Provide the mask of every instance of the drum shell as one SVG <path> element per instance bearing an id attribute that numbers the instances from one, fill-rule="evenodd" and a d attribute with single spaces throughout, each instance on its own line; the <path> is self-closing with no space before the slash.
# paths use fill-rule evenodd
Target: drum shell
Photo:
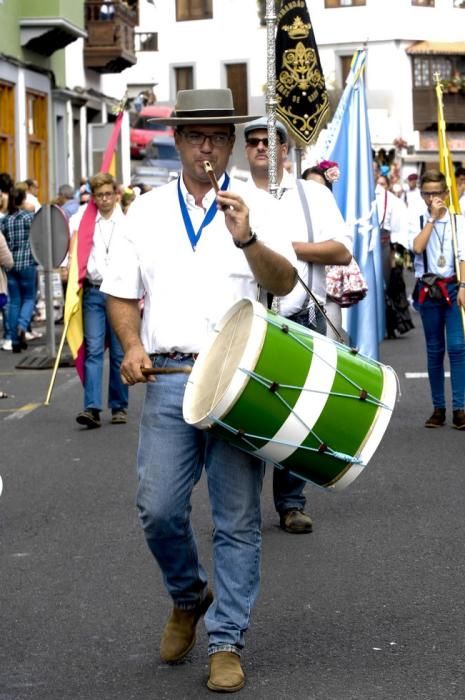
<path id="1" fill-rule="evenodd" d="M 270 312 L 253 302 L 254 315 L 253 324 L 263 328 L 256 362 L 239 362 L 234 374 L 246 375 L 241 388 L 226 407 L 220 400 L 212 409 L 209 418 L 212 431 L 219 437 L 306 480 L 325 487 L 342 487 L 354 479 L 368 462 L 380 441 L 389 421 L 396 395 L 396 379 L 393 370 L 353 352 L 345 346 Z M 261 336 L 254 328 L 250 336 Z"/>

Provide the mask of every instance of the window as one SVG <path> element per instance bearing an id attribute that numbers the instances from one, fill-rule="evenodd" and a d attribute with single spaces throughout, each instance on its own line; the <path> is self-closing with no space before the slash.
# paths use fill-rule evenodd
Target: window
<path id="1" fill-rule="evenodd" d="M 14 179 L 15 173 L 15 121 L 14 98 L 14 85 L 0 81 L 0 172 L 8 172 Z"/>
<path id="2" fill-rule="evenodd" d="M 454 0 L 453 3 L 453 7 L 456 8 L 460 8 L 465 9 L 465 0 Z"/>
<path id="3" fill-rule="evenodd" d="M 413 61 L 413 72 L 414 88 L 430 88 L 434 87 L 436 83 L 435 77 L 437 73 L 441 81 L 449 81 L 456 78 L 456 76 L 465 77 L 465 56 L 460 55 L 448 56 L 426 56 L 414 56 Z"/>
<path id="4" fill-rule="evenodd" d="M 158 33 L 146 33 L 136 32 L 134 36 L 135 36 L 135 48 L 136 52 L 149 51 L 158 51 Z"/>
<path id="5" fill-rule="evenodd" d="M 47 96 L 43 94 L 31 91 L 27 91 L 26 95 L 27 113 L 28 159 L 28 177 L 32 179 L 37 179 L 40 187 L 40 192 L 39 199 L 43 199 L 48 191 L 48 123 L 47 125 L 48 113 Z"/>
<path id="6" fill-rule="evenodd" d="M 175 80 L 175 89 L 177 93 L 180 90 L 194 89 L 194 85 L 193 66 L 181 66 L 174 68 Z"/>
<path id="7" fill-rule="evenodd" d="M 366 0 L 325 0 L 325 8 L 338 8 L 342 7 L 361 6 L 366 6 Z"/>
<path id="8" fill-rule="evenodd" d="M 176 0 L 176 20 L 179 21 L 193 20 L 212 19 L 213 15 L 213 11 L 212 6 L 213 0 Z"/>
<path id="9" fill-rule="evenodd" d="M 411 0 L 412 7 L 413 6 L 435 7 L 435 4 L 434 0 Z"/>

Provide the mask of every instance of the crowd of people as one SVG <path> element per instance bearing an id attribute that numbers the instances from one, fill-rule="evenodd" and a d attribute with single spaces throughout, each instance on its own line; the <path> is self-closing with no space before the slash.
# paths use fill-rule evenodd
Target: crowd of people
<path id="1" fill-rule="evenodd" d="M 180 178 L 151 191 L 139 186 L 120 188 L 110 173 L 98 173 L 75 189 L 62 184 L 55 201 L 69 221 L 70 235 L 76 235 L 90 198 L 95 204 L 96 214 L 83 289 L 85 360 L 83 407 L 75 420 L 89 430 L 101 427 L 104 351 L 110 348 L 108 402 L 112 424 L 126 424 L 130 386 L 141 382 L 146 386 L 137 451 L 137 507 L 148 548 L 159 566 L 173 606 L 161 636 L 160 656 L 167 663 L 179 663 L 195 645 L 197 624 L 203 616 L 208 634 L 209 690 L 220 692 L 238 692 L 246 681 L 240 658 L 260 582 L 261 530 L 260 499 L 265 465 L 258 457 L 240 450 L 209 431 L 199 431 L 184 420 L 182 405 L 187 376 L 212 329 L 234 302 L 244 297 L 255 299 L 315 333 L 342 339 L 341 307 L 360 302 L 368 290 L 352 253 L 352 239 L 331 190 L 339 174 L 339 164 L 327 161 L 314 164 L 298 178 L 288 171 L 290 140 L 285 125 L 277 121 L 277 197 L 269 195 L 267 118 L 235 113 L 230 90 L 180 90 L 173 116 L 158 120 L 173 126 L 183 168 Z M 462 215 L 449 215 L 449 192 L 443 174 L 432 170 L 407 177 L 407 190 L 392 192 L 388 172 L 381 167 L 374 171 L 383 263 L 388 338 L 413 328 L 402 271 L 413 264 L 417 283 L 413 295 L 425 336 L 433 412 L 424 425 L 431 429 L 445 425 L 444 361 L 447 348 L 451 368 L 453 427 L 465 430 L 465 344 L 462 318 L 465 307 L 465 223 Z M 27 238 L 38 193 L 10 182 L 1 173 L 0 265 L 6 270 L 7 284 L 0 276 L 0 300 L 8 299 L 5 327 L 14 353 L 24 349 L 34 307 L 36 267 Z M 314 521 L 306 511 L 305 482 L 285 470 L 273 470 L 273 494 L 280 527 L 289 534 L 311 533 Z M 213 518 L 213 586 L 200 560 L 190 520 L 192 490 L 205 469 Z M 236 138 L 235 125 L 244 123 L 245 151 L 251 173 L 247 182 L 229 178 L 228 165 Z M 457 185 L 465 193 L 464 168 L 457 170 Z M 204 165 L 210 163 L 215 183 Z"/>

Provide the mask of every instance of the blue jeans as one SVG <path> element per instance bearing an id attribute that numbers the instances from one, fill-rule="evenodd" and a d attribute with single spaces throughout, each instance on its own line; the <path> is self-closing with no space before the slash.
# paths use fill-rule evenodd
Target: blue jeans
<path id="1" fill-rule="evenodd" d="M 137 499 L 140 519 L 147 543 L 162 572 L 165 585 L 176 606 L 185 609 L 192 609 L 202 601 L 207 591 L 207 575 L 199 560 L 197 548 L 190 520 L 192 492 L 205 466 L 213 520 L 214 576 L 215 599 L 205 615 L 205 623 L 209 638 L 208 654 L 223 650 L 238 652 L 244 647 L 244 634 L 248 627 L 252 608 L 258 594 L 260 579 L 261 528 L 260 497 L 264 471 L 264 463 L 215 437 L 208 431 L 202 431 L 185 423 L 182 414 L 182 404 L 187 375 L 179 374 L 158 375 L 156 382 L 147 384 L 139 436 L 138 463 L 139 485 Z M 190 362 L 157 356 L 155 366 L 175 366 Z"/>
<path id="2" fill-rule="evenodd" d="M 102 410 L 102 390 L 104 355 L 106 345 L 108 345 L 110 358 L 109 375 L 108 405 L 112 410 L 125 409 L 128 405 L 128 387 L 122 383 L 120 375 L 120 367 L 124 354 L 116 335 L 111 328 L 106 311 L 106 297 L 97 287 L 85 287 L 83 302 L 85 353 L 84 376 L 84 408 Z"/>
<path id="3" fill-rule="evenodd" d="M 32 265 L 21 270 L 12 269 L 8 271 L 8 289 L 9 301 L 7 310 L 9 335 L 14 345 L 18 345 L 20 341 L 18 332 L 27 331 L 33 315 L 35 303 L 37 275 L 37 265 Z"/>
<path id="4" fill-rule="evenodd" d="M 306 505 L 306 498 L 303 492 L 307 482 L 284 470 L 274 468 L 273 481 L 273 495 L 275 508 L 278 513 L 282 514 L 291 509 L 304 509 Z M 310 325 L 307 310 L 302 311 L 289 317 L 294 321 L 323 335 L 326 335 L 326 317 L 315 307 L 315 323 Z"/>
<path id="5" fill-rule="evenodd" d="M 419 311 L 423 325 L 426 343 L 428 371 L 433 404 L 434 408 L 445 408 L 445 391 L 444 360 L 447 340 L 447 349 L 450 363 L 452 394 L 452 410 L 463 409 L 465 401 L 465 342 L 460 310 L 456 303 L 457 291 L 456 284 L 448 284 L 448 291 L 452 303 L 450 307 L 445 300 L 436 301 L 428 298 L 421 304 L 415 303 L 415 308 Z"/>

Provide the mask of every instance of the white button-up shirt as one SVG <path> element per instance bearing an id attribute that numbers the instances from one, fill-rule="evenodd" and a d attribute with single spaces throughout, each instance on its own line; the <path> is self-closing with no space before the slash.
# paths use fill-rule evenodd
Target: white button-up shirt
<path id="1" fill-rule="evenodd" d="M 314 181 L 302 180 L 311 218 L 313 233 L 313 242 L 318 243 L 329 240 L 334 240 L 343 244 L 350 253 L 352 249 L 352 236 L 344 221 L 332 192 L 325 186 Z M 295 178 L 285 170 L 280 186 L 282 193 L 279 204 L 287 224 L 282 234 L 291 237 L 292 241 L 299 242 L 309 241 L 306 221 Z M 299 281 L 295 288 L 285 297 L 280 298 L 279 309 L 282 316 L 289 316 L 301 310 L 305 302 L 307 293 Z M 326 278 L 325 265 L 312 264 L 312 292 L 320 303 L 324 304 L 326 300 Z M 298 259 L 297 266 L 298 274 L 308 286 L 308 263 Z"/>
<path id="2" fill-rule="evenodd" d="M 452 236 L 452 229 L 450 219 L 450 214 L 448 212 L 445 216 L 434 223 L 434 226 L 426 248 L 427 268 L 427 272 L 439 275 L 445 277 L 450 277 L 456 273 Z M 458 250 L 458 257 L 459 261 L 465 261 L 465 217 L 462 215 L 455 216 Z M 414 268 L 416 277 L 421 277 L 426 271 L 424 268 L 424 258 L 423 253 L 415 255 L 414 262 Z M 410 224 L 412 227 L 409 234 L 409 247 L 413 250 L 413 241 L 422 229 L 420 218 Z M 430 215 L 427 211 L 423 219 L 423 227 Z M 445 265 L 439 265 L 438 262 L 443 256 L 445 260 Z"/>
<path id="3" fill-rule="evenodd" d="M 93 243 L 87 264 L 87 278 L 94 284 L 100 284 L 104 276 L 106 269 L 122 235 L 125 220 L 125 216 L 122 211 L 118 203 L 114 208 L 110 217 L 106 219 L 98 212 L 95 221 L 95 225 L 93 239 Z M 87 206 L 80 208 L 77 213 L 70 218 L 69 226 L 71 234 L 78 230 L 83 215 Z"/>
<path id="4" fill-rule="evenodd" d="M 178 180 L 139 196 L 132 205 L 125 218 L 125 237 L 107 270 L 101 290 L 113 296 L 131 299 L 145 298 L 141 334 L 142 342 L 147 352 L 198 352 L 205 340 L 208 333 L 234 302 L 244 297 L 257 299 L 258 287 L 243 251 L 235 247 L 230 233 L 225 225 L 224 214 L 218 210 L 214 218 L 204 229 L 194 252 L 185 228 L 178 197 Z M 289 237 L 283 234 L 288 224 L 283 221 L 278 204 L 268 193 L 258 190 L 253 192 L 242 182 L 232 180 L 230 189 L 243 197 L 249 208 L 250 225 L 260 241 L 287 258 L 295 267 L 296 259 Z M 202 207 L 197 207 L 181 179 L 181 194 L 196 232 L 216 195 L 212 189 L 204 198 Z"/>

